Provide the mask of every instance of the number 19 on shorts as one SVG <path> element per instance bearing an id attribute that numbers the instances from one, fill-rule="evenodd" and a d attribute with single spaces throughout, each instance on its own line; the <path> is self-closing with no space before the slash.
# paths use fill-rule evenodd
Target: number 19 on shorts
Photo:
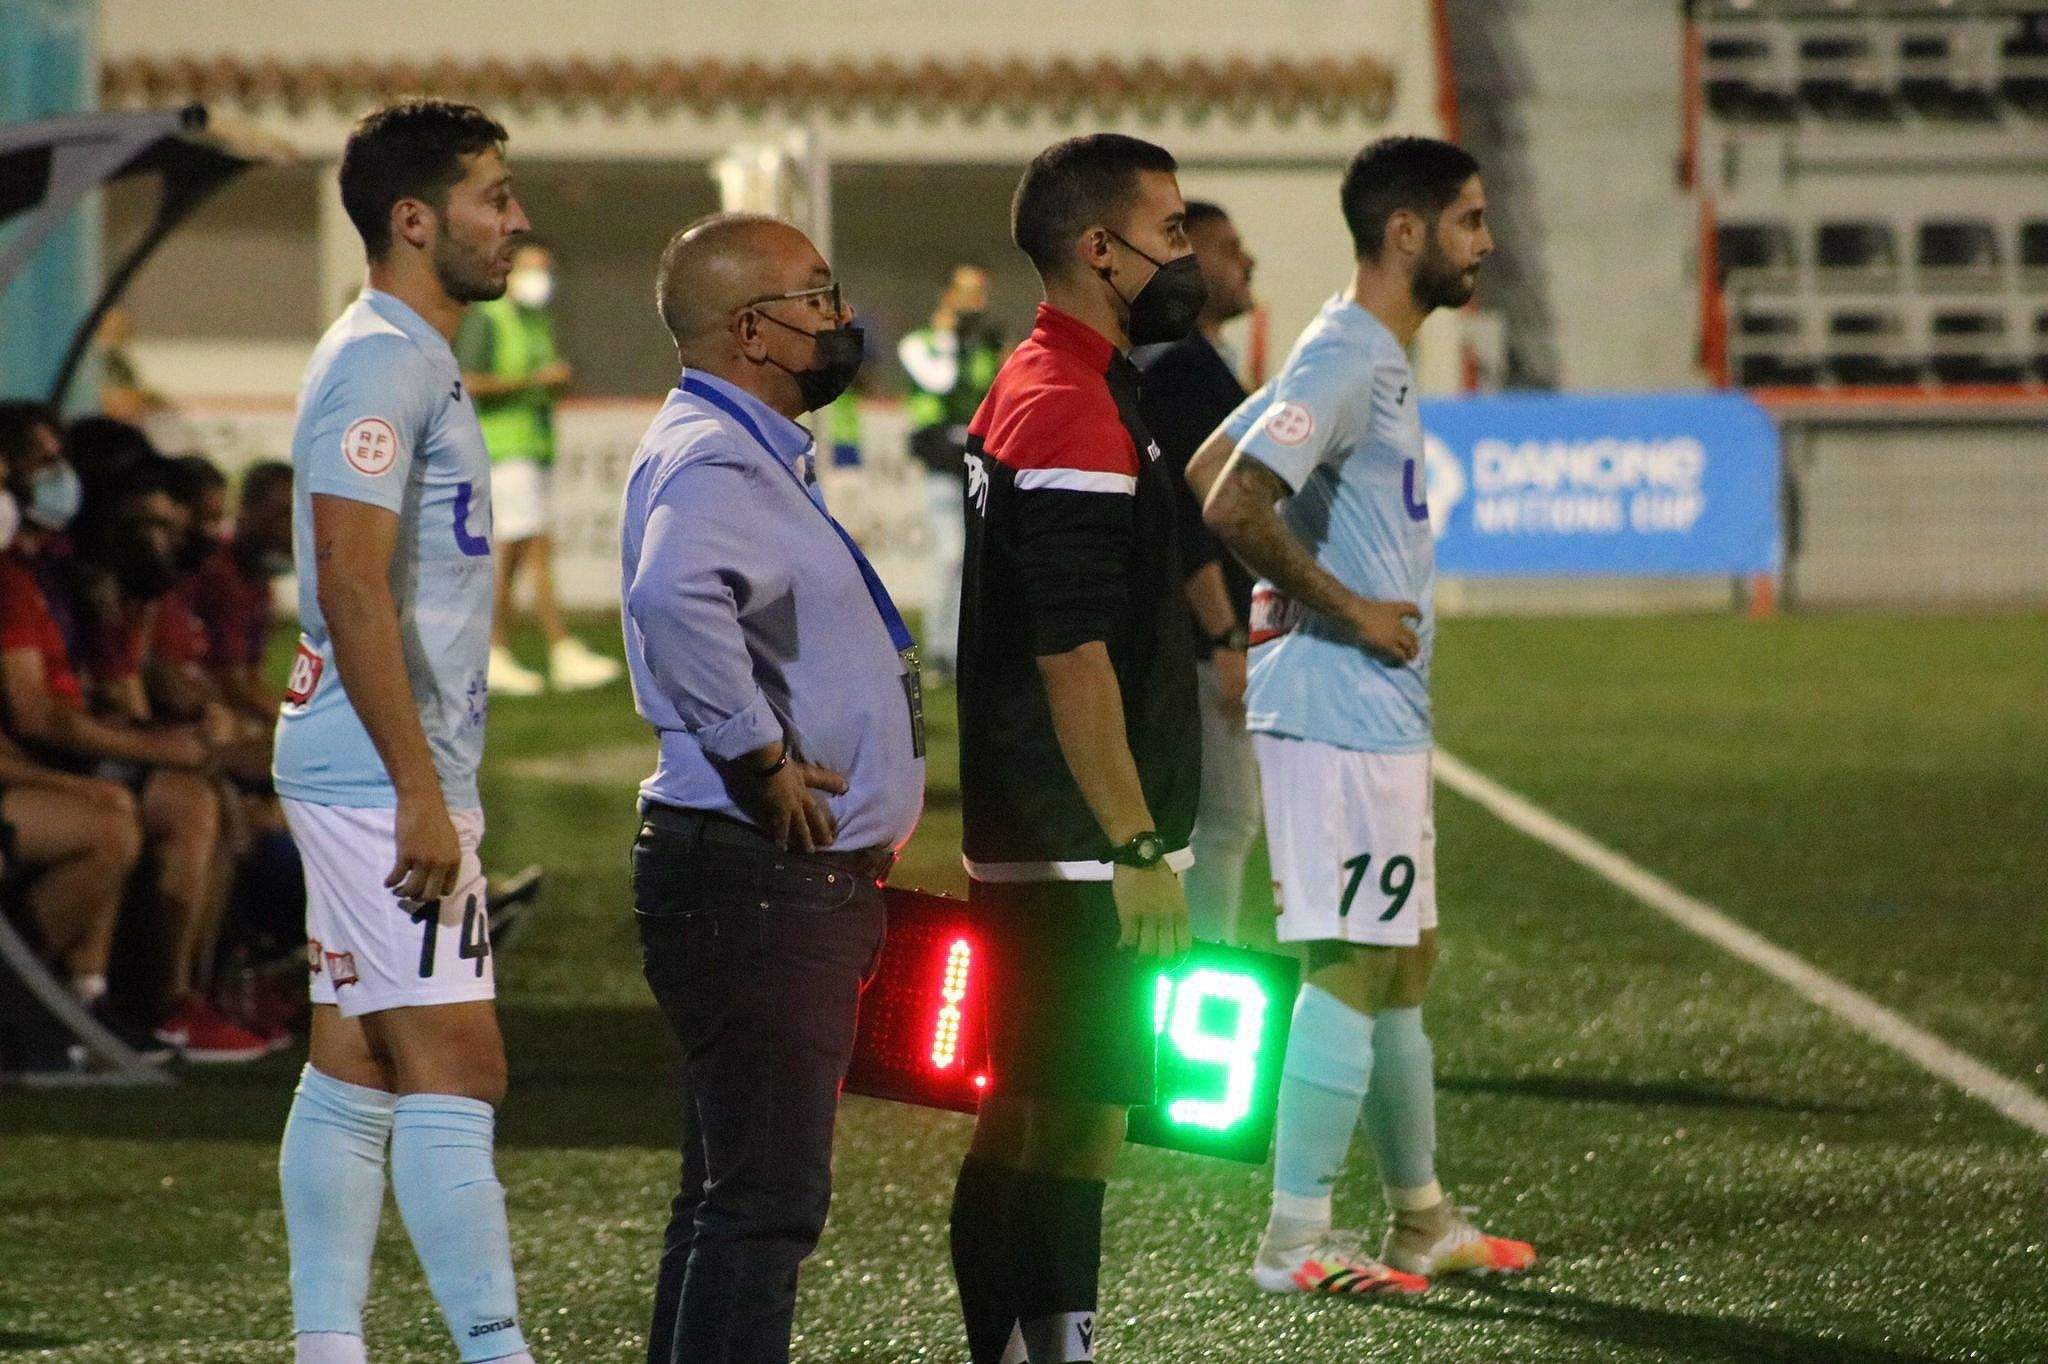
<path id="1" fill-rule="evenodd" d="M 1390 922 L 1400 915 L 1415 888 L 1417 873 L 1414 859 L 1403 854 L 1386 858 L 1376 878 L 1372 876 L 1374 858 L 1371 853 L 1362 853 L 1345 860 L 1342 865 L 1344 876 L 1338 911 L 1340 919 L 1349 919 L 1356 903 L 1362 906 L 1362 912 L 1376 912 L 1380 922 Z M 1361 896 L 1375 881 L 1378 894 Z"/>

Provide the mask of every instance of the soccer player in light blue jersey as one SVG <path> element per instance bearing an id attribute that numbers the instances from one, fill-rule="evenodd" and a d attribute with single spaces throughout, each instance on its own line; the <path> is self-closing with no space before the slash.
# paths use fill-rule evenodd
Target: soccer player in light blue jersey
<path id="1" fill-rule="evenodd" d="M 1433 1055 L 1420 1013 L 1437 948 L 1429 674 L 1434 635 L 1434 563 L 1417 393 L 1406 351 L 1432 310 L 1466 304 L 1491 243 L 1477 163 L 1460 148 L 1432 139 L 1394 136 L 1366 146 L 1345 173 L 1340 199 L 1356 250 L 1355 276 L 1304 331 L 1276 379 L 1244 402 L 1198 453 L 1188 472 L 1212 529 L 1262 580 L 1253 591 L 1247 714 L 1260 768 L 1281 940 L 1306 943 L 1308 973 L 1297 1004 L 1279 1104 L 1274 1205 L 1252 1272 L 1266 1291 L 1353 1294 L 1421 1292 L 1440 1273 L 1521 1271 L 1535 1260 L 1528 1244 L 1483 1234 L 1446 1197 L 1436 1175 Z M 1377 1260 L 1331 1228 L 1331 1192 L 1362 1113 L 1391 1215 Z"/>
<path id="2" fill-rule="evenodd" d="M 518 240 L 530 230 L 502 159 L 506 130 L 472 106 L 420 99 L 370 113 L 350 135 L 339 170 L 342 202 L 367 246 L 368 285 L 318 343 L 303 385 L 293 440 L 296 557 L 302 633 L 277 732 L 273 775 L 306 870 L 314 1022 L 310 1053 L 284 1134 L 280 1157 L 298 1364 L 365 1364 L 362 1316 L 388 1166 L 401 1217 L 463 1361 L 532 1364 L 519 1324 L 502 1187 L 493 1172 L 494 1118 L 507 1086 L 478 849 L 484 826 L 476 779 L 483 743 L 493 585 L 489 456 L 450 345 L 467 304 L 502 295 Z"/>

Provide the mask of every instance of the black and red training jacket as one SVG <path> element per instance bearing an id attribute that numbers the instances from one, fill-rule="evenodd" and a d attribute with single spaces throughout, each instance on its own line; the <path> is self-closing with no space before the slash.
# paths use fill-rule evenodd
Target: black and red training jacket
<path id="1" fill-rule="evenodd" d="M 1106 646 L 1121 692 L 1127 737 L 1151 814 L 1176 867 L 1183 866 L 1199 793 L 1200 737 L 1192 631 L 1183 601 L 1174 473 L 1139 418 L 1139 372 L 1106 338 L 1075 318 L 1042 303 L 1032 333 L 1005 362 L 969 428 L 966 528 L 958 666 L 964 847 L 970 875 L 985 881 L 1109 879 L 1111 847 L 1072 777 L 1058 741 L 1037 660 L 1099 640 Z"/>

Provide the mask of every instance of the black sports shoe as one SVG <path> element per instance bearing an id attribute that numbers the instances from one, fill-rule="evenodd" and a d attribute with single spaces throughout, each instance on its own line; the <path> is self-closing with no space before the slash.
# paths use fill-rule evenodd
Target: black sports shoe
<path id="1" fill-rule="evenodd" d="M 521 938 L 530 927 L 539 896 L 545 884 L 545 870 L 538 864 L 533 864 L 507 876 L 488 876 L 486 898 L 491 947 L 494 952 L 505 950 Z"/>

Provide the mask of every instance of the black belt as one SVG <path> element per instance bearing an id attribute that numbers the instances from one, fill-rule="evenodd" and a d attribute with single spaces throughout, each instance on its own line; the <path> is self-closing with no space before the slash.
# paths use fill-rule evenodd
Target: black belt
<path id="1" fill-rule="evenodd" d="M 644 799 L 639 806 L 644 827 L 696 843 L 730 846 L 841 870 L 878 884 L 887 878 L 897 858 L 893 849 L 884 846 L 855 850 L 830 850 L 805 854 L 788 851 L 755 827 L 720 814 L 680 808 Z"/>

